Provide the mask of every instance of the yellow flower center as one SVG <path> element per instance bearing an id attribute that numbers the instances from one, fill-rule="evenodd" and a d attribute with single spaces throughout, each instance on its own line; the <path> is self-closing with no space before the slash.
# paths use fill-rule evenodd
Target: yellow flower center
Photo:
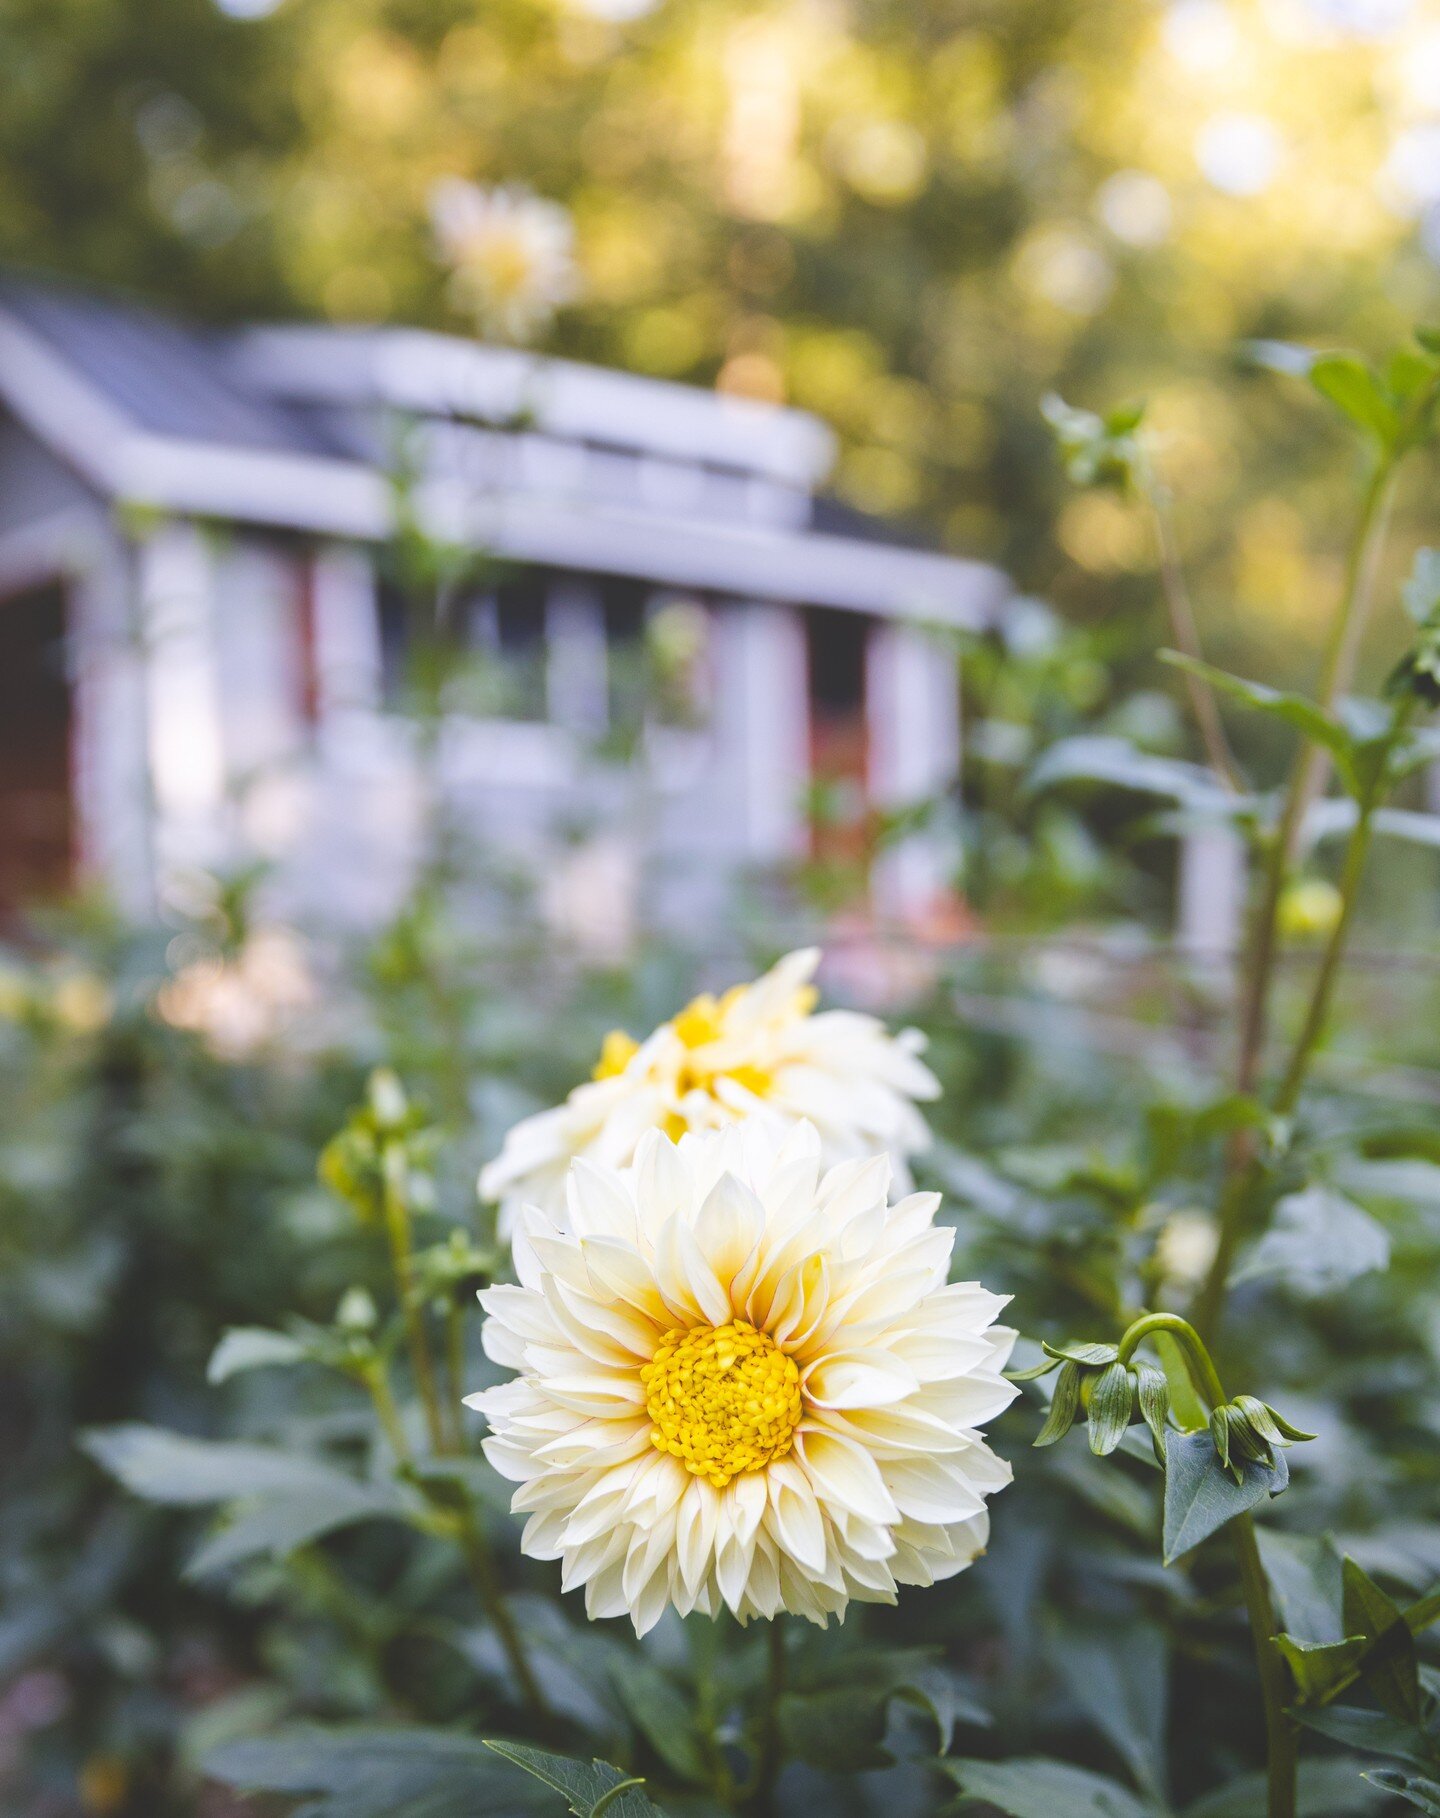
<path id="1" fill-rule="evenodd" d="M 650 1363 L 641 1370 L 652 1425 L 651 1444 L 679 1459 L 688 1471 L 722 1489 L 734 1476 L 761 1469 L 789 1452 L 802 1412 L 798 1365 L 767 1335 L 739 1318 L 723 1326 L 667 1331 Z"/>

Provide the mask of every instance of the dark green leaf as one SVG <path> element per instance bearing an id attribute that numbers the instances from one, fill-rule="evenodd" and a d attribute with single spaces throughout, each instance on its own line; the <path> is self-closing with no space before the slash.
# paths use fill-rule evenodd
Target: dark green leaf
<path id="1" fill-rule="evenodd" d="M 1403 1799 L 1434 1818 L 1440 1818 L 1440 1781 L 1426 1776 L 1406 1774 L 1398 1770 L 1389 1768 L 1378 1768 L 1367 1771 L 1364 1777 L 1369 1783 Z"/>
<path id="2" fill-rule="evenodd" d="M 201 1505 L 271 1494 L 304 1496 L 345 1495 L 356 1488 L 356 1481 L 322 1460 L 306 1455 L 258 1445 L 202 1440 L 139 1424 L 90 1429 L 79 1440 L 83 1449 L 133 1493 L 154 1502 L 178 1505 Z"/>
<path id="3" fill-rule="evenodd" d="M 988 1728 L 995 1722 L 990 1713 L 978 1703 L 958 1674 L 941 1660 L 912 1670 L 894 1687 L 893 1696 L 916 1707 L 934 1719 L 937 1735 L 937 1753 L 944 1755 L 950 1747 L 956 1725 L 961 1724 L 974 1728 Z"/>
<path id="4" fill-rule="evenodd" d="M 1168 1657 L 1164 1634 L 1156 1625 L 1136 1620 L 1123 1625 L 1062 1628 L 1052 1644 L 1052 1654 L 1072 1699 L 1124 1760 L 1140 1786 L 1158 1800 L 1165 1784 L 1165 1727 L 1168 1679 Z"/>
<path id="5" fill-rule="evenodd" d="M 1330 751 L 1343 775 L 1351 776 L 1352 738 L 1345 728 L 1307 697 L 1278 690 L 1264 684 L 1236 676 L 1178 652 L 1166 650 L 1160 653 L 1163 661 L 1258 711 L 1287 724 L 1307 738 Z"/>
<path id="6" fill-rule="evenodd" d="M 1011 1818 L 1152 1818 L 1158 1807 L 1142 1801 L 1114 1780 L 1060 1762 L 1039 1758 L 1018 1758 L 1003 1762 L 991 1762 L 948 1759 L 937 1764 L 969 1797 L 986 1802 Z"/>
<path id="7" fill-rule="evenodd" d="M 1374 1644 L 1362 1665 L 1362 1680 L 1384 1710 L 1411 1723 L 1419 1718 L 1420 1702 L 1415 1641 L 1401 1611 L 1352 1558 L 1346 1558 L 1342 1564 L 1343 1622 L 1348 1633 L 1361 1635 Z"/>
<path id="8" fill-rule="evenodd" d="M 631 1720 L 668 1768 L 682 1780 L 707 1786 L 711 1779 L 695 1717 L 674 1676 L 664 1672 L 644 1658 L 631 1658 L 612 1664 L 611 1680 Z"/>
<path id="9" fill-rule="evenodd" d="M 1231 1285 L 1263 1277 L 1277 1278 L 1283 1285 L 1301 1294 L 1318 1295 L 1339 1289 L 1362 1274 L 1387 1268 L 1390 1250 L 1388 1234 L 1376 1219 L 1343 1195 L 1327 1187 L 1315 1186 L 1285 1196 L 1277 1203 L 1269 1228 L 1242 1256 L 1231 1277 Z"/>
<path id="10" fill-rule="evenodd" d="M 1365 1637 L 1356 1635 L 1333 1642 L 1303 1642 L 1285 1633 L 1275 1637 L 1275 1644 L 1286 1660 L 1302 1698 L 1307 1703 L 1323 1702 L 1352 1678 L 1352 1671 L 1366 1647 Z"/>
<path id="11" fill-rule="evenodd" d="M 1119 1445 L 1129 1425 L 1134 1402 L 1134 1389 L 1127 1367 L 1117 1361 L 1107 1365 L 1095 1381 L 1087 1409 L 1090 1449 L 1098 1456 L 1108 1456 Z"/>
<path id="12" fill-rule="evenodd" d="M 588 1764 L 518 1743 L 489 1740 L 483 1745 L 562 1795 L 575 1818 L 598 1818 L 602 1812 L 609 1818 L 664 1818 L 659 1810 L 644 1792 L 642 1782 L 607 1763 L 595 1760 Z"/>
<path id="13" fill-rule="evenodd" d="M 1329 1643 L 1343 1639 L 1341 1557 L 1329 1538 L 1289 1533 L 1267 1525 L 1256 1529 L 1261 1559 L 1285 1630 L 1294 1638 L 1308 1643 Z"/>
<path id="14" fill-rule="evenodd" d="M 298 1729 L 224 1744 L 204 1757 L 204 1772 L 224 1783 L 248 1791 L 307 1797 L 306 1818 L 476 1818 L 482 1811 L 489 1818 L 540 1810 L 540 1801 L 512 1793 L 507 1776 L 480 1741 L 454 1732 L 425 1729 L 344 1727 Z"/>
<path id="15" fill-rule="evenodd" d="M 956 1723 L 987 1728 L 993 1721 L 987 1711 L 975 1702 L 966 1683 L 931 1649 L 889 1649 L 874 1647 L 803 1656 L 794 1669 L 796 1684 L 780 1703 L 781 1728 L 789 1751 L 814 1767 L 843 1772 L 859 1772 L 889 1765 L 894 1757 L 884 1744 L 893 1702 L 898 1700 L 926 1712 L 935 1722 L 939 1752 L 945 1752 Z"/>
<path id="16" fill-rule="evenodd" d="M 327 1534 L 366 1519 L 405 1517 L 408 1507 L 393 1489 L 341 1479 L 323 1491 L 268 1497 L 250 1505 L 241 1505 L 230 1519 L 198 1547 L 186 1565 L 184 1575 L 192 1580 L 210 1576 L 262 1554 L 280 1558 Z"/>
<path id="17" fill-rule="evenodd" d="M 272 1365 L 289 1365 L 305 1360 L 305 1346 L 291 1334 L 262 1328 L 231 1328 L 225 1332 L 210 1359 L 207 1369 L 207 1380 L 213 1384 L 222 1383 L 240 1372 Z"/>
<path id="18" fill-rule="evenodd" d="M 1427 1733 L 1419 1727 L 1373 1708 L 1341 1705 L 1299 1707 L 1295 1713 L 1297 1720 L 1307 1729 L 1341 1744 L 1372 1754 L 1385 1755 L 1423 1767 L 1434 1763 L 1434 1745 Z"/>
<path id="19" fill-rule="evenodd" d="M 1250 1461 L 1241 1466 L 1241 1481 L 1237 1485 L 1222 1466 L 1209 1431 L 1182 1433 L 1172 1430 L 1166 1434 L 1166 1480 L 1163 1555 L 1169 1565 L 1236 1516 L 1280 1492 L 1288 1482 L 1288 1469 L 1281 1453 L 1273 1469 Z"/>
<path id="20" fill-rule="evenodd" d="M 1072 780 L 1101 782 L 1139 793 L 1167 798 L 1193 808 L 1211 808 L 1229 813 L 1230 798 L 1206 768 L 1145 753 L 1121 737 L 1082 735 L 1060 740 L 1048 748 L 1030 772 L 1025 789 L 1029 795 Z"/>
<path id="21" fill-rule="evenodd" d="M 1297 1818 L 1349 1818 L 1353 1814 L 1377 1812 L 1379 1803 L 1367 1792 L 1361 1776 L 1362 1763 L 1348 1758 L 1303 1759 L 1299 1766 L 1296 1809 Z M 1185 1807 L 1183 1818 L 1267 1818 L 1267 1779 L 1262 1772 L 1245 1776 Z"/>

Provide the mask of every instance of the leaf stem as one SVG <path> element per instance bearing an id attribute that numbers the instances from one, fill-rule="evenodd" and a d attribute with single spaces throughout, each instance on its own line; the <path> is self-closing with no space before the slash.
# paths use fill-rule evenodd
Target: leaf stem
<path id="1" fill-rule="evenodd" d="M 1261 1564 L 1252 1516 L 1247 1510 L 1230 1522 L 1260 1678 L 1267 1745 L 1267 1818 L 1295 1818 L 1299 1739 L 1298 1729 L 1285 1713 L 1290 1689 L 1284 1661 L 1272 1642 L 1277 1630 L 1268 1584 Z M 1194 1326 L 1176 1314 L 1148 1314 L 1133 1322 L 1119 1342 L 1118 1361 L 1126 1364 L 1143 1338 L 1165 1333 L 1178 1344 L 1195 1387 L 1212 1410 L 1227 1399 L 1212 1358 Z"/>

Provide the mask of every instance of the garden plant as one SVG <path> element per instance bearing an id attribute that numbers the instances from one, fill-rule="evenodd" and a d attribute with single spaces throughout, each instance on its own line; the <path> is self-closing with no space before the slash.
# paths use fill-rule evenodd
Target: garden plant
<path id="1" fill-rule="evenodd" d="M 981 805 L 992 855 L 1059 809 L 1143 844 L 1219 827 L 1247 853 L 1247 922 L 1233 982 L 1176 957 L 1162 987 L 1129 999 L 1131 1043 L 1075 1059 L 1076 987 L 1033 980 L 1034 1037 L 964 1014 L 989 961 L 959 953 L 917 994 L 907 1029 L 820 1001 L 803 947 L 741 984 L 735 956 L 647 948 L 623 975 L 558 965 L 539 938 L 489 953 L 457 914 L 451 850 L 351 979 L 346 1033 L 308 1053 L 187 1033 L 172 986 L 182 960 L 222 978 L 248 948 L 245 887 L 211 902 L 163 957 L 103 920 L 71 930 L 69 963 L 8 974 L 2 1064 L 36 1111 L 4 1144 L 4 1343 L 19 1383 L 4 1658 L 29 1689 L 5 1723 L 37 1737 L 36 1810 L 77 1760 L 84 1810 L 233 1812 L 224 1788 L 312 1818 L 476 1818 L 476 1814 L 1007 1813 L 1016 1818 L 1274 1818 L 1440 1806 L 1440 1689 L 1430 1629 L 1440 1618 L 1440 1385 L 1433 1285 L 1440 1256 L 1440 1138 L 1404 1022 L 1430 1015 L 1423 979 L 1403 979 L 1384 1027 L 1341 1030 L 1346 958 L 1368 876 L 1389 850 L 1440 847 L 1440 820 L 1414 804 L 1440 749 L 1440 555 L 1419 551 L 1395 600 L 1385 542 L 1396 491 L 1433 434 L 1440 339 L 1422 334 L 1378 372 L 1351 355 L 1260 349 L 1352 425 L 1363 481 L 1316 690 L 1300 696 L 1207 663 L 1143 410 L 1047 408 L 1072 477 L 1151 515 L 1176 649 L 1162 653 L 1194 717 L 1198 762 L 1146 749 L 1113 724 L 1062 729 Z M 1376 699 L 1353 692 L 1367 623 L 1389 611 L 1408 630 Z M 1291 747 L 1278 783 L 1248 775 L 1249 715 Z M 58 1460 L 54 1435 L 76 1420 L 85 1457 Z"/>

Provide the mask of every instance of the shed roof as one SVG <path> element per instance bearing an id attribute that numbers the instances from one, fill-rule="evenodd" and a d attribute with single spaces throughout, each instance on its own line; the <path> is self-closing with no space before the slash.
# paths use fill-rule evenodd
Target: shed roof
<path id="1" fill-rule="evenodd" d="M 523 412 L 535 432 L 561 442 L 620 451 L 682 469 L 720 469 L 795 501 L 790 523 L 694 516 L 683 510 L 532 491 L 521 479 L 477 501 L 451 475 L 434 473 L 416 496 L 439 532 L 478 537 L 502 555 L 750 597 L 839 606 L 885 615 L 974 625 L 992 617 L 1009 590 L 998 570 L 896 543 L 856 517 L 838 514 L 810 497 L 831 459 L 831 433 L 813 417 L 681 386 L 401 329 L 258 328 L 224 332 L 200 329 L 127 301 L 0 272 L 0 403 L 106 499 L 227 521 L 271 525 L 329 537 L 381 540 L 390 533 L 395 502 L 390 477 L 346 426 L 343 415 L 385 410 L 496 423 Z"/>

